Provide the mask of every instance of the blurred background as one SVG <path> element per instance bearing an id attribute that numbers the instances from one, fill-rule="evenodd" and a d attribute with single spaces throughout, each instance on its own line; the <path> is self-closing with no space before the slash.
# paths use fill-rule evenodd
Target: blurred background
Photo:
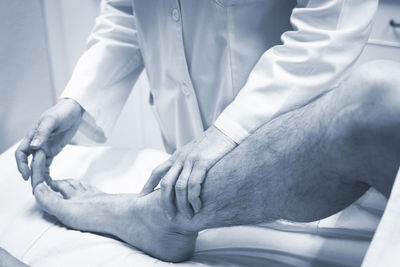
<path id="1" fill-rule="evenodd" d="M 99 14 L 100 0 L 0 0 L 0 16 L 2 20 L 0 27 L 0 153 L 21 139 L 28 131 L 43 111 L 53 105 L 65 86 L 79 57 L 85 49 L 86 41 L 94 24 L 95 18 Z M 143 73 L 133 91 L 106 145 L 121 147 L 150 147 L 163 150 L 159 129 L 148 104 L 148 88 L 147 79 Z M 400 28 L 390 24 L 391 19 L 400 24 L 400 0 L 381 0 L 375 19 L 374 27 L 368 44 L 357 64 L 376 59 L 388 59 L 400 61 Z"/>

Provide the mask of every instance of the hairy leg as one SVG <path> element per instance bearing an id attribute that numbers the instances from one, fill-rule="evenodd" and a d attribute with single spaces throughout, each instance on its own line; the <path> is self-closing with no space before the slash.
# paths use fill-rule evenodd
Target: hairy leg
<path id="1" fill-rule="evenodd" d="M 400 67 L 394 63 L 376 63 L 360 69 L 338 88 L 322 96 L 301 108 L 282 115 L 259 129 L 213 167 L 209 172 L 202 191 L 203 209 L 190 220 L 179 214 L 172 222 L 166 219 L 161 208 L 161 198 L 159 189 L 144 197 L 133 195 L 108 195 L 89 188 L 75 186 L 73 190 L 59 188 L 53 185 L 53 190 L 42 184 L 36 187 L 35 196 L 40 206 L 65 224 L 75 229 L 112 234 L 154 256 L 165 260 L 180 261 L 188 258 L 193 251 L 197 232 L 206 228 L 233 225 L 250 224 L 280 219 L 296 221 L 311 221 L 326 217 L 342 209 L 354 201 L 372 185 L 388 196 L 400 159 L 400 109 L 397 104 L 400 100 L 399 75 L 381 74 L 387 64 L 391 64 L 400 71 Z M 64 192 L 62 197 L 52 190 Z"/>
<path id="2" fill-rule="evenodd" d="M 258 223 L 276 219 L 286 219 L 296 221 L 311 221 L 324 218 L 344 208 L 353 202 L 371 186 L 388 196 L 397 170 L 400 164 L 400 100 L 400 65 L 388 62 L 374 62 L 366 65 L 356 71 L 340 86 L 303 107 L 283 115 L 260 128 L 233 151 L 214 166 L 208 174 L 204 186 L 202 198 L 205 204 L 202 212 L 195 218 L 206 228 L 227 225 Z"/>

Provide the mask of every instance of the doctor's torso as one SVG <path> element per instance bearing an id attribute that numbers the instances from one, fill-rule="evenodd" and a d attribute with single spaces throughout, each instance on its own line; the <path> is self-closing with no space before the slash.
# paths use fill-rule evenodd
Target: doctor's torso
<path id="1" fill-rule="evenodd" d="M 168 151 L 181 146 L 199 135 L 212 124 L 225 107 L 231 102 L 245 83 L 252 69 L 263 53 L 271 47 L 280 43 L 280 35 L 290 28 L 289 17 L 297 1 L 281 0 L 168 0 L 132 0 L 139 44 L 150 85 L 150 103 L 159 123 Z"/>

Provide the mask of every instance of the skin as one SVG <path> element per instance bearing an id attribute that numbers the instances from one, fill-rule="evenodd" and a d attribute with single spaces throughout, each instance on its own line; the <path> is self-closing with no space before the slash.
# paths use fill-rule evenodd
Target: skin
<path id="1" fill-rule="evenodd" d="M 22 141 L 15 153 L 16 160 L 18 169 L 25 181 L 31 177 L 32 188 L 35 188 L 44 178 L 49 176 L 49 168 L 54 157 L 67 145 L 78 130 L 84 110 L 78 103 L 71 99 L 61 99 L 55 106 L 44 112 L 39 120 L 32 129 Z M 28 165 L 28 158 L 31 154 L 33 157 L 30 169 Z M 45 155 L 36 152 L 39 150 L 45 151 Z"/>
<path id="2" fill-rule="evenodd" d="M 39 184 L 34 191 L 35 197 L 41 208 L 71 228 L 113 235 L 159 259 L 176 262 L 188 259 L 193 253 L 197 234 L 200 230 L 216 227 L 252 224 L 281 219 L 302 222 L 315 221 L 334 214 L 351 204 L 372 186 L 388 197 L 400 162 L 400 68 L 399 64 L 388 62 L 375 62 L 364 66 L 352 74 L 341 86 L 295 110 L 282 115 L 263 126 L 219 161 L 208 171 L 201 195 L 204 207 L 190 219 L 180 212 L 171 221 L 164 215 L 162 190 L 157 190 L 145 196 L 129 194 L 115 195 L 106 194 L 92 187 L 73 180 L 49 181 L 49 186 L 44 183 Z"/>
<path id="3" fill-rule="evenodd" d="M 216 162 L 233 149 L 237 145 L 231 139 L 212 125 L 205 133 L 179 150 L 168 160 L 156 168 L 141 192 L 142 196 L 151 193 L 161 180 L 161 188 L 163 199 L 163 206 L 167 216 L 171 220 L 179 211 L 189 218 L 201 209 L 202 203 L 200 197 L 202 184 L 208 171 Z M 74 99 L 62 99 L 55 106 L 44 112 L 34 127 L 22 141 L 15 154 L 18 169 L 24 180 L 31 179 L 33 189 L 50 176 L 49 170 L 53 159 L 71 140 L 77 131 L 82 120 L 84 109 Z M 29 155 L 33 155 L 30 168 L 28 162 Z M 95 140 L 100 142 L 103 140 Z"/>
<path id="4" fill-rule="evenodd" d="M 29 266 L 25 264 L 20 261 L 14 257 L 4 249 L 0 248 L 0 266 L 5 266 L 22 267 L 26 267 Z"/>
<path id="5" fill-rule="evenodd" d="M 156 186 L 160 183 L 161 192 L 163 201 L 162 202 L 167 218 L 171 220 L 178 212 L 182 213 L 189 219 L 201 209 L 202 203 L 200 197 L 202 184 L 210 168 L 225 155 L 235 148 L 237 144 L 215 127 L 211 126 L 203 135 L 186 145 L 165 162 L 156 167 L 141 191 L 141 195 L 146 195 L 152 192 Z"/>

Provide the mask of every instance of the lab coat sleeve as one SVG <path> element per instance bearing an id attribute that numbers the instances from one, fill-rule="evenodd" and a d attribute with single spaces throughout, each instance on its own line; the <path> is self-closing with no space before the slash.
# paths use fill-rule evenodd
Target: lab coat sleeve
<path id="1" fill-rule="evenodd" d="M 93 30 L 88 40 L 86 52 L 80 58 L 74 70 L 71 78 L 60 98 L 71 98 L 77 101 L 85 110 L 82 123 L 79 130 L 88 137 L 97 142 L 105 142 L 110 131 L 114 125 L 138 77 L 143 69 L 143 62 L 138 43 L 134 17 L 134 11 L 130 0 L 103 0 L 101 4 L 101 13 L 97 19 Z"/>
<path id="2" fill-rule="evenodd" d="M 249 76 L 247 81 L 234 100 L 220 115 L 215 122 L 214 125 L 238 144 L 255 130 L 275 117 L 294 109 L 305 105 L 323 93 L 335 87 L 354 64 L 361 53 L 368 39 L 371 29 L 373 19 L 379 0 L 298 0 L 297 6 L 293 10 L 290 20 L 294 30 L 283 33 L 281 37 L 283 44 L 275 46 L 268 50 L 262 55 Z"/>

